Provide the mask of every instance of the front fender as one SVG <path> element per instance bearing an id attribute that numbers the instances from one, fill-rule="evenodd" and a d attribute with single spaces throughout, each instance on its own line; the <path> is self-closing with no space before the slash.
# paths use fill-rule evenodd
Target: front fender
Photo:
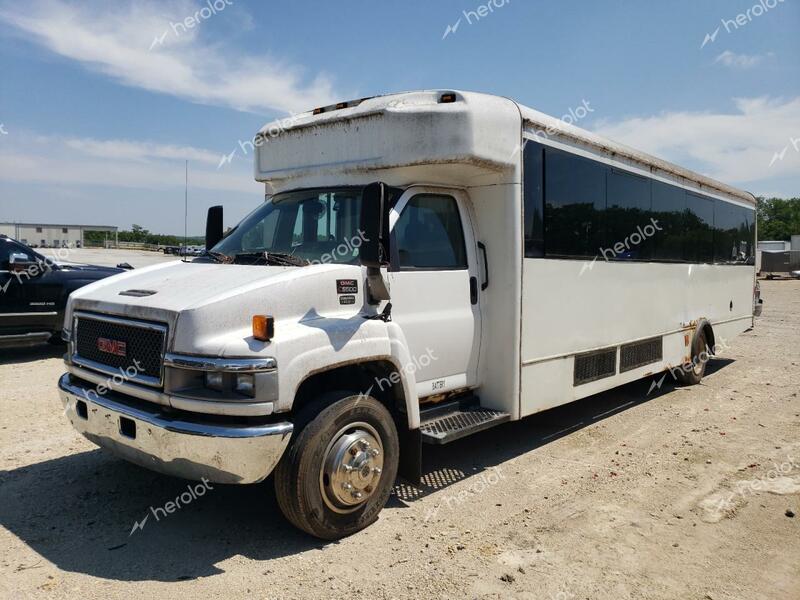
<path id="1" fill-rule="evenodd" d="M 402 329 L 394 323 L 386 323 L 377 319 L 366 319 L 361 314 L 346 318 L 313 318 L 282 327 L 280 340 L 276 340 L 275 355 L 278 363 L 279 383 L 279 397 L 275 412 L 291 411 L 299 386 L 310 376 L 343 366 L 379 360 L 390 361 L 398 371 L 405 398 L 409 427 L 413 429 L 419 427 L 419 405 L 416 393 L 416 380 L 413 371 L 414 367 Z M 342 382 L 342 388 L 346 390 L 348 382 Z M 382 385 L 377 378 L 374 385 Z M 369 390 L 354 390 L 361 393 Z"/>

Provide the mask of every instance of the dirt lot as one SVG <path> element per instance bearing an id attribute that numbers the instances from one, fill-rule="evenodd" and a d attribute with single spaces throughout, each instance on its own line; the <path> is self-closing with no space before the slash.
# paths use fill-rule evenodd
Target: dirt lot
<path id="1" fill-rule="evenodd" d="M 648 396 L 651 381 L 642 381 L 427 453 L 425 485 L 418 489 L 400 485 L 378 523 L 363 533 L 335 544 L 323 544 L 294 530 L 281 518 L 269 483 L 252 487 L 215 487 L 173 514 L 148 519 L 141 531 L 131 529 L 148 514 L 184 493 L 187 483 L 153 474 L 102 453 L 72 431 L 63 417 L 54 385 L 63 368 L 57 351 L 48 349 L 5 352 L 0 355 L 0 594 L 10 598 L 380 598 L 693 599 L 800 599 L 800 515 L 800 492 L 800 281 L 762 282 L 766 306 L 757 328 L 733 340 L 723 358 L 714 360 L 702 385 L 680 389 L 669 383 Z"/>

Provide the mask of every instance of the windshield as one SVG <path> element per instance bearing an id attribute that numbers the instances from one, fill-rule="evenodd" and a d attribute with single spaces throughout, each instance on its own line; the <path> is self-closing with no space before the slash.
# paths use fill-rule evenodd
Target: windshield
<path id="1" fill-rule="evenodd" d="M 314 189 L 277 194 L 243 220 L 233 231 L 210 251 L 211 256 L 225 257 L 230 261 L 253 262 L 256 256 L 276 255 L 289 264 L 329 263 L 358 264 L 358 250 L 363 240 L 359 227 L 362 188 L 341 188 Z"/>

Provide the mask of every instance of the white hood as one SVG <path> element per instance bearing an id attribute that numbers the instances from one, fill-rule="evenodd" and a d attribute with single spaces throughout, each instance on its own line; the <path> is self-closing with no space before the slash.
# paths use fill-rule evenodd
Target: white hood
<path id="1" fill-rule="evenodd" d="M 124 273 L 81 288 L 71 296 L 66 316 L 66 327 L 70 330 L 73 311 L 87 311 L 157 322 L 166 323 L 170 330 L 169 350 L 174 352 L 226 356 L 252 348 L 251 319 L 254 314 L 271 314 L 278 320 L 290 320 L 294 322 L 360 310 L 363 305 L 362 267 L 345 265 L 316 265 L 303 267 L 253 266 L 210 263 L 193 263 L 176 261 Z M 341 306 L 335 280 L 345 278 L 359 280 L 358 292 L 355 305 Z"/>

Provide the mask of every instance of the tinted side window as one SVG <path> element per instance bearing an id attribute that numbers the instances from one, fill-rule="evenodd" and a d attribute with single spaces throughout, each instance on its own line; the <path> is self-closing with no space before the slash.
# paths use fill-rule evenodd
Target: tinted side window
<path id="1" fill-rule="evenodd" d="M 712 199 L 692 193 L 687 193 L 687 204 L 686 223 L 687 239 L 684 248 L 684 260 L 696 263 L 712 263 L 714 256 L 713 245 L 714 204 Z"/>
<path id="2" fill-rule="evenodd" d="M 682 261 L 684 256 L 684 246 L 686 235 L 685 225 L 686 215 L 686 191 L 681 188 L 653 180 L 652 187 L 652 216 L 659 230 L 653 238 L 653 252 L 656 260 L 673 261 Z"/>
<path id="3" fill-rule="evenodd" d="M 606 173 L 608 169 L 605 165 L 555 149 L 545 148 L 545 228 L 546 252 L 548 256 L 593 257 L 599 254 L 604 243 L 603 222 L 606 203 Z"/>
<path id="4" fill-rule="evenodd" d="M 741 217 L 739 229 L 739 236 L 738 240 L 740 247 L 740 251 L 745 253 L 744 260 L 753 259 L 755 256 L 755 249 L 756 245 L 755 234 L 755 223 L 756 215 L 755 210 L 745 208 L 741 208 Z"/>
<path id="5" fill-rule="evenodd" d="M 8 264 L 10 257 L 12 246 L 8 241 L 0 239 L 0 269 L 5 270 L 8 268 Z"/>
<path id="6" fill-rule="evenodd" d="M 715 198 L 714 203 L 714 262 L 719 263 L 726 263 L 735 262 L 739 256 L 739 231 L 742 216 L 740 207 Z"/>
<path id="7" fill-rule="evenodd" d="M 611 169 L 608 176 L 606 219 L 606 246 L 614 251 L 614 259 L 647 259 L 651 257 L 650 237 L 645 237 L 641 232 L 650 224 L 651 197 L 650 180 L 633 174 Z M 621 252 L 617 252 L 616 248 L 624 248 Z"/>
<path id="8" fill-rule="evenodd" d="M 524 205 L 524 229 L 525 257 L 536 258 L 544 256 L 544 225 L 543 221 L 544 201 L 543 174 L 544 164 L 544 147 L 540 144 L 531 141 L 527 141 L 524 148 L 524 179 L 523 183 Z"/>
<path id="9" fill-rule="evenodd" d="M 419 195 L 412 198 L 404 208 L 394 228 L 400 270 L 429 269 L 454 270 L 467 268 L 466 252 L 463 229 L 457 203 L 453 197 L 436 195 Z"/>

